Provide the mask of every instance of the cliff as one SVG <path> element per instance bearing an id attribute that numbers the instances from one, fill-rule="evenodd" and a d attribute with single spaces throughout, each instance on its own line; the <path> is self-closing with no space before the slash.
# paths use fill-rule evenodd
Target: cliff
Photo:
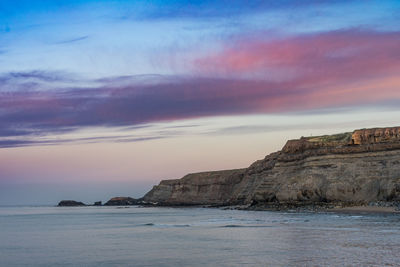
<path id="1" fill-rule="evenodd" d="M 144 196 L 144 201 L 156 203 L 160 205 L 199 205 L 203 204 L 210 205 L 229 205 L 232 192 L 234 192 L 241 183 L 244 176 L 245 169 L 240 169 L 236 170 L 230 170 L 189 174 L 180 179 L 170 180 L 162 180 L 158 186 L 154 186 L 153 189 Z"/>
<path id="2" fill-rule="evenodd" d="M 270 207 L 337 204 L 342 205 L 361 205 L 373 202 L 393 202 L 400 201 L 400 127 L 357 130 L 351 133 L 314 137 L 303 137 L 297 140 L 289 140 L 282 150 L 271 154 L 244 169 L 200 173 L 187 175 L 181 179 L 162 181 L 143 197 L 144 201 L 155 203 L 159 205 L 241 205 Z"/>

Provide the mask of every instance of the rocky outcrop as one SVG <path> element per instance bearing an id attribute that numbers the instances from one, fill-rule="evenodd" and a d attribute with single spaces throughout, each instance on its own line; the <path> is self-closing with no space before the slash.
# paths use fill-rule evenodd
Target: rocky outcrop
<path id="1" fill-rule="evenodd" d="M 159 185 L 154 187 L 144 198 L 145 201 L 161 205 L 199 205 L 203 204 L 214 205 L 223 205 L 228 204 L 231 197 L 231 193 L 236 190 L 236 188 L 242 180 L 245 169 L 240 169 L 234 170 L 208 172 L 189 174 L 181 179 L 169 180 L 161 181 Z"/>
<path id="2" fill-rule="evenodd" d="M 135 205 L 139 204 L 139 201 L 140 200 L 129 197 L 116 197 L 112 198 L 103 205 L 106 206 L 124 206 Z"/>
<path id="3" fill-rule="evenodd" d="M 84 203 L 72 200 L 63 200 L 59 202 L 57 206 L 62 207 L 70 207 L 83 206 L 87 206 Z"/>
<path id="4" fill-rule="evenodd" d="M 144 196 L 144 200 L 162 205 L 225 205 L 280 206 L 323 205 L 329 204 L 340 205 L 361 205 L 373 202 L 395 202 L 400 201 L 400 127 L 356 130 L 352 133 L 314 137 L 303 137 L 297 140 L 289 140 L 281 151 L 275 152 L 256 162 L 246 169 L 189 174 L 181 179 L 163 181 Z"/>
<path id="5" fill-rule="evenodd" d="M 396 142 L 400 140 L 400 127 L 393 127 L 389 128 L 380 128 L 368 129 L 356 130 L 352 135 L 352 144 L 365 145 L 363 144 L 385 143 Z"/>

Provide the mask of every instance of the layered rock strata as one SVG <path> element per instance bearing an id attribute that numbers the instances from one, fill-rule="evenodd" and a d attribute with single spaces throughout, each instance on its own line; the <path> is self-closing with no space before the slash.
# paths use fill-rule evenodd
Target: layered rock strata
<path id="1" fill-rule="evenodd" d="M 143 200 L 161 205 L 237 205 L 260 206 L 292 206 L 333 204 L 346 205 L 361 205 L 373 202 L 395 202 L 400 201 L 400 127 L 356 130 L 352 133 L 314 137 L 303 137 L 297 140 L 289 140 L 282 150 L 271 154 L 244 169 L 189 174 L 181 179 L 163 181 L 144 196 Z"/>

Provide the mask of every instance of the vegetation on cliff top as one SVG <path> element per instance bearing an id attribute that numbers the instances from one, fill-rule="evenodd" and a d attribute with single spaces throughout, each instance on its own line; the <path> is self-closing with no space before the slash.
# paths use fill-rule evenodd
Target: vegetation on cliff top
<path id="1" fill-rule="evenodd" d="M 312 142 L 320 142 L 325 143 L 329 142 L 342 143 L 348 143 L 350 142 L 352 137 L 352 133 L 350 132 L 345 132 L 347 133 L 343 133 L 332 135 L 327 135 L 312 137 L 306 137 L 307 141 Z"/>

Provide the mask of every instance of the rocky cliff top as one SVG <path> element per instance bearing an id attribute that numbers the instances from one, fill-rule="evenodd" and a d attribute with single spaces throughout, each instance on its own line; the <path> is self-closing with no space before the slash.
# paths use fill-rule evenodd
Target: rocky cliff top
<path id="1" fill-rule="evenodd" d="M 392 127 L 388 128 L 381 128 L 365 129 L 357 130 L 352 133 L 351 144 L 359 145 L 370 144 L 382 143 L 399 142 L 400 140 L 400 127 Z"/>
<path id="2" fill-rule="evenodd" d="M 311 137 L 302 137 L 299 139 L 289 140 L 285 145 L 282 150 L 282 152 L 287 153 L 295 153 L 302 152 L 306 150 L 321 148 L 335 147 L 346 146 L 350 144 L 352 137 L 352 133 L 341 133 L 343 134 L 330 135 Z"/>
<path id="3" fill-rule="evenodd" d="M 340 134 L 311 137 L 302 137 L 299 139 L 289 140 L 281 151 L 286 154 L 294 154 L 317 150 L 325 151 L 327 153 L 355 153 L 367 151 L 372 151 L 376 150 L 379 151 L 393 148 L 398 150 L 400 143 L 400 127 L 390 127 L 388 128 L 384 128 L 362 129 Z"/>
<path id="4" fill-rule="evenodd" d="M 219 183 L 223 183 L 226 176 L 230 176 L 244 171 L 246 169 L 235 169 L 231 170 L 209 171 L 208 172 L 192 173 L 188 174 L 183 177 L 179 179 L 162 180 L 160 183 L 164 185 L 180 183 L 195 183 L 199 185 L 215 184 Z"/>

